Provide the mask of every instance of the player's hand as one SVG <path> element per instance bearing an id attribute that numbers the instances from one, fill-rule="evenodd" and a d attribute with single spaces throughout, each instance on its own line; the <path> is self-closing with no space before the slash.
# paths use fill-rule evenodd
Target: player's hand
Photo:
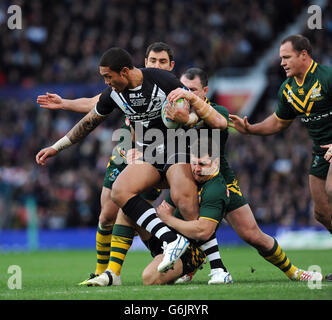
<path id="1" fill-rule="evenodd" d="M 243 134 L 249 134 L 250 132 L 250 127 L 251 125 L 249 124 L 247 116 L 246 115 L 243 119 L 236 115 L 230 114 L 229 117 L 229 127 L 231 127 L 235 129 L 239 132 Z"/>
<path id="2" fill-rule="evenodd" d="M 46 93 L 46 95 L 39 95 L 37 98 L 37 102 L 40 106 L 42 108 L 54 110 L 61 109 L 63 109 L 63 103 L 62 99 L 59 95 L 50 93 Z"/>
<path id="3" fill-rule="evenodd" d="M 135 148 L 128 150 L 126 156 L 127 164 L 136 164 L 143 163 L 143 161 L 141 160 L 137 160 L 143 157 L 143 153 L 137 149 Z"/>
<path id="4" fill-rule="evenodd" d="M 184 105 L 185 106 L 180 108 L 176 106 L 178 105 L 173 103 L 169 103 L 168 102 L 166 111 L 166 115 L 169 119 L 173 120 L 178 123 L 184 124 L 188 122 L 189 118 L 189 104 L 185 103 Z"/>
<path id="5" fill-rule="evenodd" d="M 328 149 L 325 154 L 324 157 L 324 159 L 330 163 L 332 163 L 332 144 L 328 144 L 326 145 L 322 145 L 319 147 L 326 149 Z"/>
<path id="6" fill-rule="evenodd" d="M 172 216 L 173 215 L 174 207 L 173 207 L 168 203 L 167 203 L 164 199 L 161 204 L 156 209 L 158 217 L 165 223 L 167 222 L 168 217 Z"/>
<path id="7" fill-rule="evenodd" d="M 47 159 L 54 156 L 59 152 L 55 150 L 55 149 L 51 147 L 47 147 L 38 152 L 38 154 L 36 156 L 36 160 L 37 164 L 42 165 L 44 166 L 46 163 L 46 159 Z"/>
<path id="8" fill-rule="evenodd" d="M 181 88 L 178 88 L 170 92 L 168 96 L 167 95 L 167 100 L 170 102 L 175 102 L 180 99 L 182 98 L 187 100 L 190 102 L 195 96 L 192 92 Z"/>

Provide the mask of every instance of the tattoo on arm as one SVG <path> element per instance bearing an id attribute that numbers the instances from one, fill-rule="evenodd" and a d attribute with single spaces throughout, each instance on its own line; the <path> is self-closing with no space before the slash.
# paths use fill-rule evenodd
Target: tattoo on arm
<path id="1" fill-rule="evenodd" d="M 104 121 L 106 117 L 105 116 L 101 116 L 96 113 L 95 109 L 93 109 L 84 117 L 68 132 L 67 136 L 73 144 L 78 142 L 82 140 L 92 131 L 102 122 Z"/>

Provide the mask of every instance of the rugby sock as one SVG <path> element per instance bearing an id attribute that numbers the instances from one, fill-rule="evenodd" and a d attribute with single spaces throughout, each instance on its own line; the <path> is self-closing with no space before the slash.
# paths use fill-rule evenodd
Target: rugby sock
<path id="1" fill-rule="evenodd" d="M 204 243 L 200 245 L 200 246 L 205 253 L 209 261 L 210 265 L 211 271 L 214 269 L 220 268 L 224 269 L 225 272 L 228 272 L 227 269 L 223 263 L 220 254 L 218 244 L 215 233 L 214 233 L 211 238 Z"/>
<path id="2" fill-rule="evenodd" d="M 266 252 L 258 251 L 259 253 L 263 258 L 277 267 L 286 274 L 288 278 L 293 279 L 298 268 L 293 265 L 279 245 L 276 239 L 274 239 L 274 243 L 273 248 L 269 251 Z"/>
<path id="3" fill-rule="evenodd" d="M 116 275 L 120 275 L 121 269 L 127 253 L 133 241 L 134 236 L 135 232 L 133 228 L 128 226 L 115 224 L 113 228 L 112 238 L 111 243 L 111 247 L 110 260 L 106 270 L 112 270 Z"/>
<path id="4" fill-rule="evenodd" d="M 164 242 L 165 241 L 169 243 L 177 239 L 177 234 L 170 230 L 157 216 L 156 211 L 148 202 L 138 195 L 136 195 L 127 201 L 127 202 L 122 209 L 123 212 L 140 226 L 145 229 L 149 232 L 154 235 L 159 239 Z"/>
<path id="5" fill-rule="evenodd" d="M 96 242 L 97 262 L 96 267 L 95 274 L 99 275 L 105 271 L 109 262 L 110 254 L 110 250 L 112 235 L 112 228 L 103 228 L 99 223 L 98 226 L 96 236 Z"/>

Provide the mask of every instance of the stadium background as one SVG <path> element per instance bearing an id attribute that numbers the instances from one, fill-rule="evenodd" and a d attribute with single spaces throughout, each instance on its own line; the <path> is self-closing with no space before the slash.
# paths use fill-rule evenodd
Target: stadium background
<path id="1" fill-rule="evenodd" d="M 257 122 L 272 112 L 276 105 L 277 90 L 285 77 L 278 55 L 279 39 L 288 33 L 302 33 L 310 38 L 314 48 L 313 59 L 323 64 L 332 66 L 332 1 L 316 1 L 323 11 L 322 30 L 309 30 L 307 26 L 309 1 L 262 1 L 209 0 L 179 1 L 79 0 L 50 1 L 33 0 L 29 1 L 1 1 L 0 8 L 0 249 L 45 248 L 54 246 L 93 247 L 100 206 L 100 194 L 106 165 L 110 154 L 112 130 L 119 127 L 118 119 L 111 117 L 80 144 L 67 150 L 43 167 L 37 166 L 34 159 L 38 151 L 63 136 L 82 115 L 64 111 L 42 110 L 35 102 L 38 95 L 53 91 L 65 98 L 92 97 L 106 87 L 97 71 L 99 57 L 109 47 L 120 46 L 132 53 L 136 66 L 143 66 L 146 46 L 155 41 L 165 41 L 175 51 L 175 72 L 178 76 L 188 67 L 197 66 L 207 71 L 210 77 L 210 98 L 225 105 L 232 112 L 250 115 L 250 121 Z M 308 235 L 319 240 L 320 245 L 332 246 L 330 238 L 325 238 L 326 232 L 313 220 L 312 207 L 308 185 L 308 170 L 311 157 L 311 141 L 298 120 L 284 133 L 268 137 L 249 137 L 231 133 L 228 143 L 228 158 L 238 177 L 240 185 L 261 227 L 272 235 L 284 235 L 290 230 L 300 230 L 303 239 L 308 239 Z M 10 30 L 7 25 L 7 8 L 15 3 L 22 8 L 22 30 Z M 225 224 L 217 234 L 222 243 L 238 243 L 239 240 Z M 234 83 L 251 83 L 246 92 L 239 91 Z M 294 235 L 288 233 L 288 241 L 295 244 Z M 247 104 L 250 94 L 255 98 Z M 302 245 L 308 246 L 308 242 L 302 241 Z"/>

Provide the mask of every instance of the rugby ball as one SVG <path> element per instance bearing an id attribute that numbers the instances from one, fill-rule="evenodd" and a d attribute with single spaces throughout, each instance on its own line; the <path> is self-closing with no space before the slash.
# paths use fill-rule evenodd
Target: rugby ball
<path id="1" fill-rule="evenodd" d="M 162 120 L 166 127 L 170 129 L 176 129 L 180 127 L 181 125 L 181 124 L 176 122 L 169 118 L 167 118 L 166 113 L 168 107 L 167 104 L 168 102 L 166 98 L 163 104 L 162 103 L 161 116 Z M 176 107 L 179 108 L 183 108 L 185 105 L 186 102 L 183 98 L 176 101 Z"/>

